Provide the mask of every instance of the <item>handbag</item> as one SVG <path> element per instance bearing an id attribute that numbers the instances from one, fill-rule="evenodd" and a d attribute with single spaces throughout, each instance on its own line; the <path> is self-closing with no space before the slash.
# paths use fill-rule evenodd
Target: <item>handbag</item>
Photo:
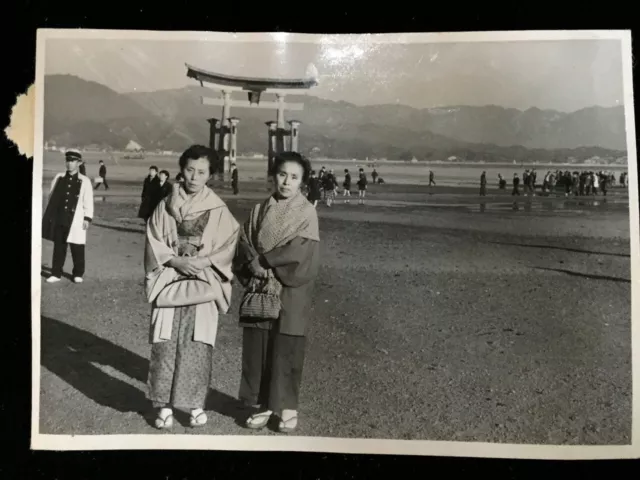
<path id="1" fill-rule="evenodd" d="M 188 277 L 179 279 L 168 284 L 158 295 L 156 299 L 156 306 L 161 308 L 166 307 L 178 307 L 202 304 L 215 300 L 215 292 L 211 285 L 206 281 L 196 277 Z"/>
<path id="2" fill-rule="evenodd" d="M 255 277 L 251 279 L 242 299 L 240 307 L 240 317 L 265 320 L 276 320 L 280 317 L 281 305 L 280 295 L 281 285 L 275 277 L 270 276 L 265 279 L 260 279 Z"/>
<path id="3" fill-rule="evenodd" d="M 282 286 L 271 271 L 267 277 L 263 279 L 252 276 L 247 286 L 241 302 L 239 314 L 241 318 L 260 320 L 276 320 L 280 317 L 281 305 L 280 294 Z M 266 206 L 268 199 L 262 205 L 257 223 L 257 230 L 258 232 L 266 214 Z"/>

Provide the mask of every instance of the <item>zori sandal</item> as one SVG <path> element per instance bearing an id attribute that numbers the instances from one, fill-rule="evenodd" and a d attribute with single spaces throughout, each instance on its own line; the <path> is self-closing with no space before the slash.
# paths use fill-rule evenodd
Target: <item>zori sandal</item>
<path id="1" fill-rule="evenodd" d="M 297 415 L 285 420 L 281 420 L 279 423 L 278 428 L 279 432 L 284 433 L 288 433 L 292 432 L 296 429 L 297 425 L 298 418 Z"/>
<path id="2" fill-rule="evenodd" d="M 264 428 L 268 423 L 272 415 L 271 410 L 266 412 L 257 413 L 252 415 L 246 420 L 245 425 L 248 428 L 256 430 Z"/>
<path id="3" fill-rule="evenodd" d="M 163 417 L 160 413 L 155 420 L 155 427 L 158 429 L 168 429 L 172 427 L 173 425 L 173 415 L 174 414 L 170 413 Z"/>
<path id="4" fill-rule="evenodd" d="M 207 417 L 206 412 L 202 411 L 196 415 L 191 414 L 190 419 L 190 426 L 193 427 L 197 427 L 204 426 L 207 422 Z"/>

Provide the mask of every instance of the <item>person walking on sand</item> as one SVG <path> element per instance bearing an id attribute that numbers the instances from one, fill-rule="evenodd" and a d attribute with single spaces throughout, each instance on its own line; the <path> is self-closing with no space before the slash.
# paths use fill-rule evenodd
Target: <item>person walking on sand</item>
<path id="1" fill-rule="evenodd" d="M 94 208 L 93 189 L 89 178 L 79 173 L 78 164 L 82 157 L 78 151 L 70 150 L 65 153 L 66 172 L 57 174 L 54 178 L 50 187 L 48 203 L 42 220 L 42 237 L 54 243 L 51 275 L 45 282 L 50 283 L 55 283 L 61 280 L 68 247 L 70 247 L 73 263 L 73 279 L 75 283 L 82 283 L 85 271 L 85 247 L 88 227 L 92 221 Z"/>
<path id="2" fill-rule="evenodd" d="M 234 163 L 232 166 L 231 184 L 233 191 L 233 195 L 238 195 L 239 191 L 238 174 L 238 169 L 236 164 Z"/>
<path id="3" fill-rule="evenodd" d="M 503 177 L 499 172 L 498 177 L 498 188 L 501 190 L 505 190 L 507 182 L 506 181 Z"/>
<path id="4" fill-rule="evenodd" d="M 190 410 L 190 426 L 199 427 L 206 424 L 207 416 L 203 409 L 210 386 L 214 349 L 220 313 L 227 313 L 231 300 L 232 263 L 236 248 L 240 226 L 222 200 L 206 185 L 213 175 L 217 153 L 204 146 L 194 145 L 187 149 L 178 160 L 185 182 L 174 184 L 170 195 L 159 203 L 147 221 L 144 260 L 146 301 L 151 304 L 150 341 L 152 345 L 147 383 L 148 391 L 147 396 L 158 411 L 154 424 L 159 430 L 173 427 L 173 408 Z"/>
<path id="5" fill-rule="evenodd" d="M 145 178 L 141 195 L 141 202 L 138 213 L 138 217 L 143 219 L 146 223 L 153 212 L 154 205 L 153 204 L 154 200 L 157 196 L 157 191 L 159 188 L 158 168 L 153 164 L 149 169 L 149 174 Z"/>
<path id="6" fill-rule="evenodd" d="M 366 192 L 367 186 L 367 178 L 362 167 L 359 170 L 359 178 L 357 183 L 359 192 L 359 198 L 358 205 L 364 205 L 365 201 Z"/>
<path id="7" fill-rule="evenodd" d="M 324 188 L 324 180 L 327 173 L 325 166 L 322 166 L 318 174 L 318 177 L 320 181 L 321 190 L 322 196 L 322 200 L 326 202 L 326 192 Z"/>
<path id="8" fill-rule="evenodd" d="M 315 207 L 317 207 L 318 202 L 322 197 L 321 181 L 316 175 L 316 171 L 312 169 L 308 183 L 308 193 L 307 197 L 309 202 Z"/>
<path id="9" fill-rule="evenodd" d="M 434 186 L 436 186 L 435 177 L 434 172 L 431 170 L 429 170 L 429 187 Z"/>
<path id="10" fill-rule="evenodd" d="M 327 207 L 331 207 L 335 196 L 336 184 L 336 179 L 334 174 L 332 170 L 329 173 L 325 174 L 322 182 L 325 195 L 325 199 Z"/>
<path id="11" fill-rule="evenodd" d="M 486 171 L 483 171 L 481 175 L 480 182 L 480 196 L 486 196 L 487 180 L 486 175 Z"/>
<path id="12" fill-rule="evenodd" d="M 519 187 L 520 183 L 520 179 L 517 173 L 515 173 L 513 179 L 513 185 L 512 196 L 520 196 L 520 192 Z"/>
<path id="13" fill-rule="evenodd" d="M 247 407 L 251 407 L 256 411 L 245 420 L 245 427 L 256 430 L 264 428 L 273 416 L 279 419 L 278 430 L 284 434 L 292 431 L 298 426 L 298 410 L 309 318 L 309 306 L 320 265 L 320 238 L 317 212 L 302 194 L 300 188 L 307 181 L 311 168 L 308 160 L 297 152 L 285 152 L 276 155 L 271 172 L 275 189 L 273 194 L 252 209 L 249 218 L 241 230 L 233 271 L 246 289 L 240 308 L 240 325 L 243 329 L 242 352 L 242 369 L 239 398 Z M 266 301 L 275 296 L 275 302 Z"/>
<path id="14" fill-rule="evenodd" d="M 343 196 L 345 200 L 345 204 L 349 204 L 350 203 L 351 189 L 351 185 L 352 181 L 351 176 L 348 169 L 344 170 L 345 175 L 343 183 Z"/>
<path id="15" fill-rule="evenodd" d="M 158 173 L 159 183 L 159 187 L 157 193 L 156 201 L 154 203 L 154 209 L 159 204 L 161 200 L 167 197 L 172 191 L 173 186 L 169 181 L 170 173 L 166 170 L 162 170 Z"/>
<path id="16" fill-rule="evenodd" d="M 101 159 L 99 162 L 99 169 L 98 178 L 96 179 L 96 183 L 94 189 L 97 190 L 101 184 L 103 184 L 105 189 L 105 190 L 109 190 L 109 188 L 107 180 L 107 169 L 103 161 Z"/>

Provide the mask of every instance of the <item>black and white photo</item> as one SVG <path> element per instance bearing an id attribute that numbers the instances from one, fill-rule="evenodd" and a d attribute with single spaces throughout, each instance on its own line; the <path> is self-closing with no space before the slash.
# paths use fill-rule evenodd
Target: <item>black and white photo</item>
<path id="1" fill-rule="evenodd" d="M 616 458 L 637 456 L 640 424 L 634 417 L 638 384 L 638 306 L 630 300 L 638 293 L 638 189 L 629 31 L 484 32 L 439 34 L 317 35 L 50 29 L 38 32 L 33 212 L 34 449 L 181 449 L 272 450 L 539 458 Z"/>

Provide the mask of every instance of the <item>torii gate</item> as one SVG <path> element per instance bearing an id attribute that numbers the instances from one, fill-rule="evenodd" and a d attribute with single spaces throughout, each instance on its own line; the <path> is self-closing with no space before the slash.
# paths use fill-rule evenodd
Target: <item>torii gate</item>
<path id="1" fill-rule="evenodd" d="M 223 177 L 237 157 L 237 128 L 240 118 L 231 117 L 231 107 L 242 108 L 272 108 L 277 110 L 276 121 L 265 122 L 268 127 L 268 171 L 270 170 L 275 155 L 285 150 L 298 151 L 299 129 L 301 122 L 297 120 L 289 120 L 290 129 L 285 128 L 285 108 L 295 111 L 303 110 L 304 105 L 300 103 L 285 103 L 285 97 L 288 93 L 304 91 L 318 85 L 316 78 L 292 79 L 255 78 L 232 76 L 211 72 L 186 64 L 188 77 L 199 81 L 201 86 L 206 82 L 212 90 L 220 92 L 222 98 L 201 97 L 202 105 L 222 106 L 222 120 L 214 118 L 207 119 L 210 125 L 210 149 L 217 150 L 224 165 L 216 165 L 216 171 L 221 173 Z M 232 92 L 248 92 L 248 100 L 231 99 Z M 259 102 L 263 93 L 275 93 L 276 101 Z"/>

